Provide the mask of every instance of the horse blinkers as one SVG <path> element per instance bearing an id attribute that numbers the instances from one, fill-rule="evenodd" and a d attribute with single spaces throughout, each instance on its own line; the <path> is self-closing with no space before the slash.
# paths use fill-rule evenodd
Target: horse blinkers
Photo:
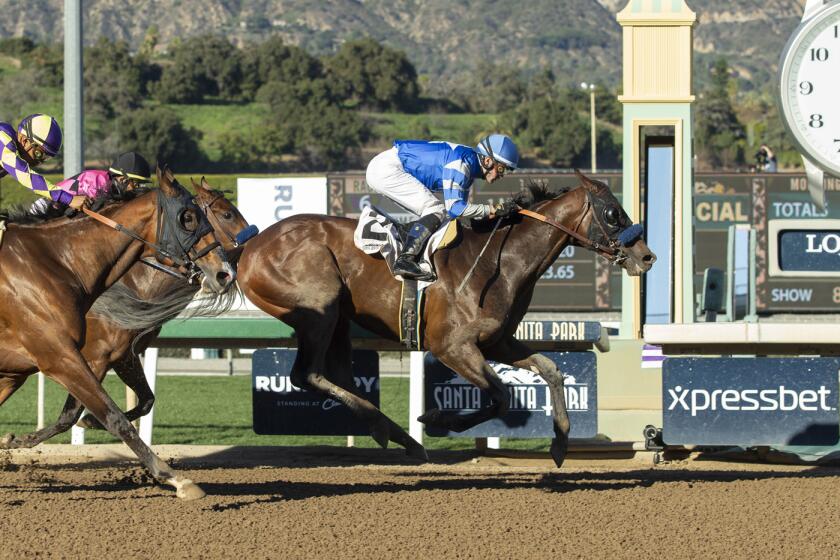
<path id="1" fill-rule="evenodd" d="M 217 240 L 197 252 L 193 251 L 194 247 L 203 236 L 214 230 L 205 215 L 195 203 L 187 191 L 181 188 L 181 193 L 176 197 L 167 197 L 162 191 L 158 191 L 158 217 L 156 258 L 161 261 L 170 263 L 180 269 L 186 270 L 184 274 L 192 283 L 201 273 L 199 269 L 194 262 L 221 245 Z"/>

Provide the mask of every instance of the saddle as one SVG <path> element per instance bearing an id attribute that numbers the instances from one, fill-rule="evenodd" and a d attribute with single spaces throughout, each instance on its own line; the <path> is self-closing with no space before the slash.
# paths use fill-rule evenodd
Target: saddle
<path id="1" fill-rule="evenodd" d="M 392 218 L 386 213 L 373 206 L 367 206 L 361 213 L 358 224 L 354 233 L 354 245 L 367 254 L 381 254 L 390 269 L 393 270 L 393 264 L 403 247 L 407 234 L 407 227 Z M 429 272 L 434 272 L 432 256 L 434 252 L 449 245 L 457 238 L 458 232 L 457 221 L 452 220 L 444 223 L 430 238 L 424 249 L 421 268 Z M 418 281 L 418 289 L 421 290 L 434 282 Z"/>
<path id="2" fill-rule="evenodd" d="M 390 270 L 393 270 L 393 265 L 404 245 L 408 232 L 407 227 L 393 219 L 386 213 L 372 206 L 364 208 L 359 219 L 359 223 L 354 233 L 354 242 L 357 248 L 368 254 L 380 254 L 386 262 Z M 399 328 L 401 341 L 409 350 L 420 349 L 422 344 L 420 320 L 422 316 L 423 297 L 425 288 L 435 282 L 398 278 L 402 283 L 401 301 L 399 315 Z M 446 247 L 456 239 L 458 232 L 457 221 L 448 221 L 431 236 L 424 249 L 423 261 L 419 266 L 433 273 L 432 256 L 436 250 Z"/>

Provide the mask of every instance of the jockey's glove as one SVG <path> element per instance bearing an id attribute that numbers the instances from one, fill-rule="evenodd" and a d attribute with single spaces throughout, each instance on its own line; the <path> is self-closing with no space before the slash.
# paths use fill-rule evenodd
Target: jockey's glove
<path id="1" fill-rule="evenodd" d="M 496 205 L 493 212 L 495 216 L 500 218 L 508 216 L 517 212 L 521 208 L 513 200 L 507 200 L 509 201 L 502 202 Z"/>

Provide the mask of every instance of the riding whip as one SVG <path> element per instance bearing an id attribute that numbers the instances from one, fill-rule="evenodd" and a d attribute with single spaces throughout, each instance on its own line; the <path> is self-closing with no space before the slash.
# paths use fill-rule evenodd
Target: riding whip
<path id="1" fill-rule="evenodd" d="M 491 233 L 488 239 L 483 248 L 477 257 L 471 268 L 469 269 L 461 283 L 456 290 L 456 294 L 460 293 L 463 288 L 466 284 L 470 278 L 480 259 L 486 250 L 488 246 L 500 224 L 503 221 L 502 218 L 498 218 Z"/>

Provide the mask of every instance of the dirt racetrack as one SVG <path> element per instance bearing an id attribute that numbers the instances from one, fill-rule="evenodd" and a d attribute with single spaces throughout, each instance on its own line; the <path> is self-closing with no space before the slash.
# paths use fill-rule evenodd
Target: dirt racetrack
<path id="1" fill-rule="evenodd" d="M 559 471 L 545 459 L 506 459 L 451 452 L 432 454 L 432 464 L 409 463 L 400 452 L 333 448 L 224 448 L 200 458 L 174 459 L 173 463 L 202 486 L 209 496 L 191 503 L 178 500 L 170 489 L 154 486 L 136 462 L 120 462 L 122 446 L 87 446 L 86 456 L 63 453 L 70 446 L 51 446 L 48 452 L 4 452 L 0 459 L 0 558 L 99 558 L 524 558 L 783 558 L 838 557 L 840 469 L 682 460 L 657 466 L 635 460 L 571 460 Z M 179 450 L 157 447 L 163 457 L 179 457 Z"/>

